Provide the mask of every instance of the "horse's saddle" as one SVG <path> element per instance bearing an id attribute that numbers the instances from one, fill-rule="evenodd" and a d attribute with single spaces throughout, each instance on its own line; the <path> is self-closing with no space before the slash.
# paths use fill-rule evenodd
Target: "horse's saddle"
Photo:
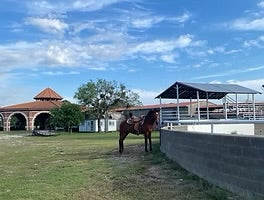
<path id="1" fill-rule="evenodd" d="M 129 119 L 128 118 L 126 122 L 128 123 L 126 124 L 132 125 L 134 122 L 134 120 L 130 118 Z"/>
<path id="2" fill-rule="evenodd" d="M 142 124 L 144 120 L 144 116 L 140 116 L 142 117 L 138 117 L 128 118 L 126 122 L 128 123 L 126 124 L 132 125 L 138 123 Z"/>

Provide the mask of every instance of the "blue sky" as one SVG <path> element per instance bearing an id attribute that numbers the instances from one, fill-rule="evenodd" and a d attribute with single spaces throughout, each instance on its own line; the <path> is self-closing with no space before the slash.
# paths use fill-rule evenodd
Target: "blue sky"
<path id="1" fill-rule="evenodd" d="M 258 0 L 229 1 L 225 0 L 214 1 L 210 0 L 187 0 L 183 1 L 169 0 L 164 1 L 158 0 L 60 0 L 1 0 L 0 13 L 0 106 L 31 101 L 33 96 L 46 87 L 50 87 L 67 99 L 72 100 L 75 92 L 80 85 L 90 80 L 102 79 L 113 80 L 123 83 L 130 89 L 140 94 L 143 104 L 150 104 L 159 102 L 153 98 L 176 81 L 215 83 L 236 83 L 260 91 L 264 81 L 264 1 Z M 263 100 L 262 94 L 256 100 Z"/>

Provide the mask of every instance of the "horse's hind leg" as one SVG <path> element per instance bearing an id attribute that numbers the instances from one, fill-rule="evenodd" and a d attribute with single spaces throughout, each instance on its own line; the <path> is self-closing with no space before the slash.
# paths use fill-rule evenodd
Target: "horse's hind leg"
<path id="1" fill-rule="evenodd" d="M 148 152 L 147 145 L 147 140 L 148 138 L 147 134 L 144 134 L 145 142 L 145 152 Z"/>
<path id="2" fill-rule="evenodd" d="M 124 144 L 123 144 L 125 139 L 128 134 L 128 133 L 121 134 L 120 132 L 119 145 L 119 152 L 122 153 L 124 149 Z"/>
<path id="3" fill-rule="evenodd" d="M 150 132 L 148 136 L 149 142 L 149 150 L 152 151 L 152 143 L 151 138 L 151 134 Z"/>
<path id="4" fill-rule="evenodd" d="M 119 139 L 119 152 L 122 153 L 123 151 L 123 140 Z"/>

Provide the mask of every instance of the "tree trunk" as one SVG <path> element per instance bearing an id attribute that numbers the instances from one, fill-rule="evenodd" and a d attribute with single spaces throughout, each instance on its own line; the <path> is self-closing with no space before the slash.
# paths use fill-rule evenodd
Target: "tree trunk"
<path id="1" fill-rule="evenodd" d="M 99 116 L 98 121 L 98 132 L 101 132 L 101 126 L 100 121 L 101 123 L 101 118 Z"/>
<path id="2" fill-rule="evenodd" d="M 107 132 L 108 126 L 108 113 L 106 111 L 105 116 L 105 121 L 104 119 L 105 123 L 105 131 L 103 132 Z"/>

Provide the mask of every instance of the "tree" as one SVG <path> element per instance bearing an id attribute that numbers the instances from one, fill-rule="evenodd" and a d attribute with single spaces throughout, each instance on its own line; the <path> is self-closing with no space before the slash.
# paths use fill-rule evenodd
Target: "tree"
<path id="1" fill-rule="evenodd" d="M 68 132 L 71 131 L 72 133 L 72 127 L 75 126 L 79 126 L 79 125 L 84 119 L 84 115 L 81 111 L 81 109 L 79 105 L 70 103 L 65 101 L 59 109 L 58 107 L 51 110 L 51 123 L 52 125 L 57 127 L 61 127 L 65 128 Z"/>
<path id="2" fill-rule="evenodd" d="M 85 84 L 80 86 L 75 94 L 74 98 L 78 99 L 79 103 L 89 108 L 90 115 L 94 115 L 98 121 L 98 130 L 100 133 L 101 129 L 100 124 L 100 120 L 107 116 L 110 109 L 118 107 L 128 107 L 142 104 L 139 100 L 139 95 L 126 88 L 124 84 L 119 84 L 115 81 L 109 81 L 102 79 L 97 79 L 96 83 L 91 80 Z"/>
<path id="3" fill-rule="evenodd" d="M 18 129 L 19 125 L 19 121 L 17 117 L 13 115 L 11 118 L 10 123 L 10 127 L 14 128 L 15 130 Z"/>

